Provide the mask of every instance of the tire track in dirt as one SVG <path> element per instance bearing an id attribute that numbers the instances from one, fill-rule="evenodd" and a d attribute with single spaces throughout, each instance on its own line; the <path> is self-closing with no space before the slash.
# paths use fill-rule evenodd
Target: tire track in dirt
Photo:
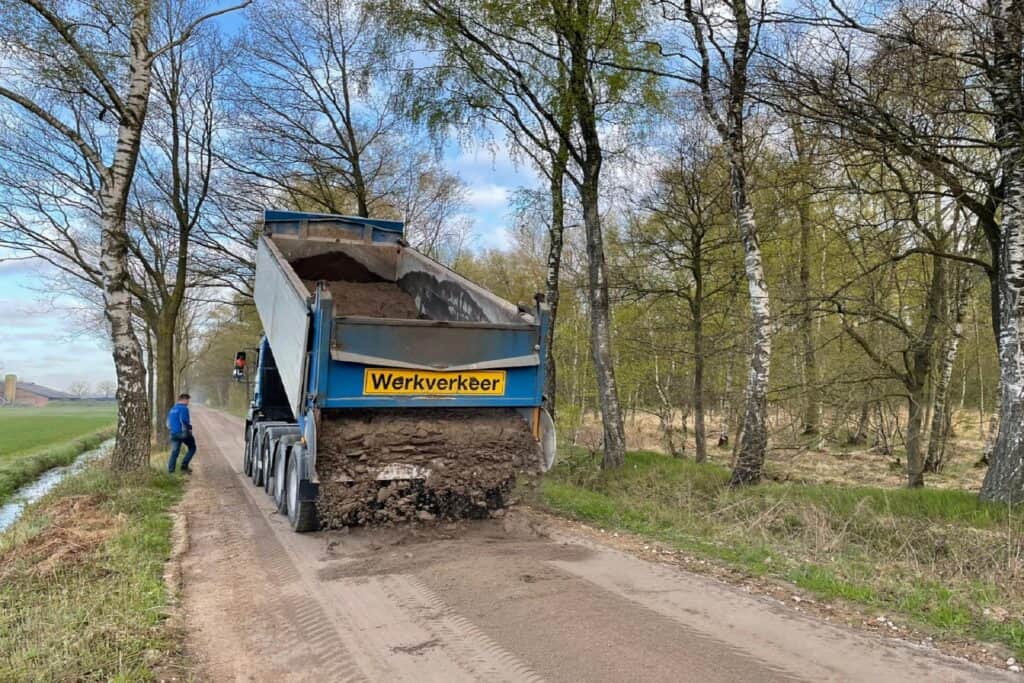
<path id="1" fill-rule="evenodd" d="M 228 426 L 198 410 L 197 424 L 204 453 L 195 461 L 195 473 L 182 508 L 189 518 L 194 541 L 183 565 L 186 622 L 200 625 L 200 631 L 190 633 L 185 652 L 194 657 L 204 678 L 211 680 L 264 680 L 281 676 L 286 680 L 307 680 L 312 671 L 336 681 L 367 681 L 316 601 L 303 589 L 300 576 L 262 513 L 244 493 L 243 482 L 233 470 L 216 436 Z"/>
<path id="2" fill-rule="evenodd" d="M 714 581 L 628 555 L 585 538 L 539 528 L 528 514 L 511 512 L 502 520 L 294 535 L 265 494 L 239 473 L 244 438 L 240 419 L 198 408 L 195 415 L 201 451 L 184 505 L 193 539 L 182 565 L 189 647 L 202 680 L 445 681 L 695 681 L 721 683 L 736 681 L 847 680 L 1010 681 L 1017 677 L 793 614 Z"/>
<path id="3" fill-rule="evenodd" d="M 404 577 L 385 577 L 385 581 L 403 580 L 413 593 L 404 597 L 395 596 L 400 606 L 420 615 L 422 624 L 432 624 L 432 629 L 447 642 L 453 644 L 452 650 L 464 665 L 476 667 L 483 679 L 490 681 L 507 680 L 518 680 L 530 683 L 541 683 L 543 678 L 510 653 L 504 650 L 467 619 L 457 614 L 437 595 L 415 578 Z"/>
<path id="4" fill-rule="evenodd" d="M 222 582 L 248 586 L 263 599 L 235 598 L 217 625 L 220 643 L 232 643 L 232 647 L 213 650 L 198 638 L 190 638 L 189 650 L 211 680 L 221 680 L 231 662 L 247 661 L 244 672 L 236 665 L 227 676 L 247 680 L 274 680 L 284 672 L 290 680 L 355 681 L 359 680 L 454 681 L 462 680 L 539 681 L 528 667 L 473 628 L 470 622 L 444 610 L 442 601 L 404 576 L 385 576 L 353 581 L 321 581 L 316 573 L 326 552 L 325 534 L 293 534 L 282 517 L 275 514 L 267 496 L 238 471 L 244 440 L 240 423 L 223 414 L 197 409 L 195 419 L 198 433 L 210 435 L 200 446 L 207 450 L 206 459 L 194 461 L 196 472 L 184 507 L 197 534 L 209 534 L 206 527 L 219 525 L 215 540 L 195 546 L 194 553 L 205 555 L 190 561 L 192 571 L 201 572 L 200 564 L 217 564 L 221 555 L 230 557 L 249 570 L 221 576 Z M 216 618 L 186 582 L 187 614 L 210 628 Z M 198 502 L 205 492 L 216 497 L 215 514 Z M 235 617 L 240 612 L 251 612 L 256 618 Z M 234 586 L 220 586 L 234 594 Z"/>

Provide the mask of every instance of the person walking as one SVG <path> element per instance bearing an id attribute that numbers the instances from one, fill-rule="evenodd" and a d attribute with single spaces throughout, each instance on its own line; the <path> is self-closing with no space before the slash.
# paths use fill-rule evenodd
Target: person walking
<path id="1" fill-rule="evenodd" d="M 182 461 L 180 471 L 184 473 L 191 473 L 189 465 L 197 449 L 195 440 L 192 432 L 192 428 L 188 406 L 190 399 L 190 394 L 182 393 L 175 404 L 168 413 L 167 421 L 172 447 L 168 464 L 168 472 L 174 474 L 182 443 L 187 447 L 186 455 Z"/>

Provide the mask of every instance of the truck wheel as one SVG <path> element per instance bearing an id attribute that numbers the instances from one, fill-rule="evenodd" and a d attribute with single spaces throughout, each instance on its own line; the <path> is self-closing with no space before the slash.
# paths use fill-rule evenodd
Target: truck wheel
<path id="1" fill-rule="evenodd" d="M 252 472 L 252 459 L 253 433 L 256 426 L 249 424 L 246 429 L 245 448 L 243 454 L 243 471 L 246 476 L 251 476 Z"/>
<path id="2" fill-rule="evenodd" d="M 318 523 L 314 501 L 300 501 L 299 496 L 299 468 L 300 452 L 295 452 L 289 460 L 287 471 L 287 514 L 290 525 L 295 532 L 306 532 L 318 529 Z"/>
<path id="3" fill-rule="evenodd" d="M 266 494 L 270 495 L 273 491 L 274 457 L 279 447 L 279 441 L 276 440 L 271 442 L 265 454 L 265 458 L 263 462 L 263 487 Z"/>
<path id="4" fill-rule="evenodd" d="M 275 463 L 273 481 L 272 496 L 276 506 L 276 511 L 281 514 L 287 514 L 287 501 L 286 484 L 287 474 L 288 452 L 288 448 L 283 448 L 282 452 L 278 453 Z"/>
<path id="5" fill-rule="evenodd" d="M 262 485 L 263 481 L 263 469 L 262 471 L 263 454 L 266 448 L 266 440 L 259 447 L 259 451 L 253 453 L 251 479 L 253 485 L 258 487 Z"/>

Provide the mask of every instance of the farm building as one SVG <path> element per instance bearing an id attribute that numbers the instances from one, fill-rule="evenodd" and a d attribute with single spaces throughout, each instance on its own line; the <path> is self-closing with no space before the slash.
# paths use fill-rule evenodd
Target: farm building
<path id="1" fill-rule="evenodd" d="M 52 401 L 79 400 L 76 396 L 30 382 L 20 382 L 15 375 L 7 375 L 5 378 L 2 405 L 30 406 L 41 407 Z"/>

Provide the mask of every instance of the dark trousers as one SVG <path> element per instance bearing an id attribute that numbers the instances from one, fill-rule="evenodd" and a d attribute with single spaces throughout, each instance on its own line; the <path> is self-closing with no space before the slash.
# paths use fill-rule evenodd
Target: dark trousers
<path id="1" fill-rule="evenodd" d="M 172 474 L 175 470 L 182 443 L 187 447 L 187 452 L 181 464 L 183 470 L 188 468 L 189 464 L 197 449 L 195 439 L 189 431 L 182 433 L 172 433 L 170 438 L 172 447 L 168 464 L 168 472 Z"/>

